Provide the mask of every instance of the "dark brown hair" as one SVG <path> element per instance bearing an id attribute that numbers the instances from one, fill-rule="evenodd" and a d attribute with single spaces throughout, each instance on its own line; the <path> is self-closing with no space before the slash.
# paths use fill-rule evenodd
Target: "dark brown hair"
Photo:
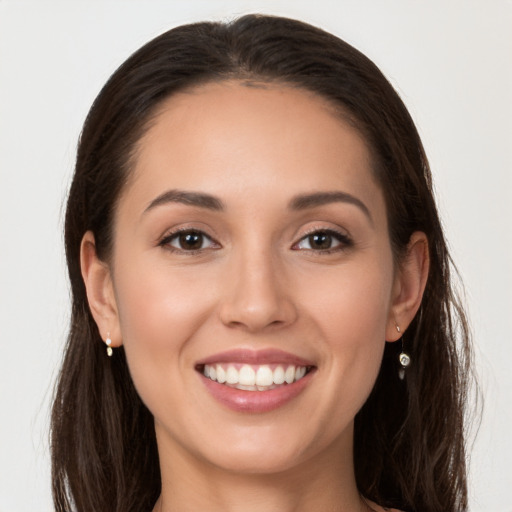
<path id="1" fill-rule="evenodd" d="M 112 244 L 112 221 L 117 201 L 130 172 L 138 142 L 160 103 L 175 92 L 198 84 L 232 79 L 282 83 L 312 91 L 340 109 L 362 133 L 373 154 L 373 170 L 386 198 L 391 240 L 397 263 L 413 232 L 422 230 L 429 238 L 430 272 L 421 307 L 404 337 L 413 361 L 403 382 L 397 378 L 399 343 L 387 344 L 380 373 L 371 395 L 356 418 L 354 455 L 357 484 L 362 494 L 380 504 L 408 511 L 453 512 L 467 509 L 464 412 L 471 361 L 467 323 L 450 281 L 451 263 L 433 197 L 430 170 L 417 130 L 402 101 L 377 67 L 368 58 L 339 38 L 299 21 L 275 17 L 248 15 L 229 23 L 199 23 L 175 28 L 157 37 L 133 54 L 111 77 L 91 107 L 81 135 L 65 220 L 65 245 L 72 292 L 72 315 L 68 343 L 53 405 L 51 438 L 53 495 L 57 511 L 76 509 L 81 512 L 138 512 L 151 510 L 160 492 L 160 477 L 153 419 L 134 389 L 122 347 L 112 359 L 105 356 L 105 349 L 89 309 L 80 269 L 80 242 L 87 229 L 94 233 L 99 257 L 108 262 Z"/>

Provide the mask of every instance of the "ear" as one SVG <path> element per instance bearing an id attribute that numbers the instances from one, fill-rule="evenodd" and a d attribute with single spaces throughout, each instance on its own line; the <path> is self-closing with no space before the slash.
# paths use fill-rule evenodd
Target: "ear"
<path id="1" fill-rule="evenodd" d="M 120 332 L 119 319 L 110 269 L 107 263 L 100 260 L 97 255 L 94 235 L 91 231 L 87 231 L 82 239 L 80 251 L 80 257 L 81 271 L 86 289 L 87 297 L 90 309 L 103 341 L 110 337 L 112 341 L 111 346 L 116 347 L 122 345 L 122 340 Z"/>
<path id="2" fill-rule="evenodd" d="M 386 341 L 397 341 L 408 327 L 419 309 L 428 277 L 429 267 L 429 253 L 427 236 L 422 232 L 415 232 L 411 235 L 405 256 L 396 273 L 393 291 L 392 302 L 386 330 Z M 397 326 L 401 329 L 398 332 Z"/>

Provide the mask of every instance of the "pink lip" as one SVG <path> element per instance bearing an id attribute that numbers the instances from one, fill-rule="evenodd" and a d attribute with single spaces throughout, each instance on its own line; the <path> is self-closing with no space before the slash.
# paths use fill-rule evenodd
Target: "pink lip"
<path id="1" fill-rule="evenodd" d="M 249 391 L 241 390 L 224 385 L 210 379 L 201 374 L 201 378 L 207 389 L 215 399 L 228 408 L 237 412 L 252 413 L 262 413 L 274 410 L 286 404 L 299 395 L 311 381 L 314 371 L 310 371 L 301 379 L 291 384 L 285 384 L 273 389 L 266 391 Z"/>
<path id="2" fill-rule="evenodd" d="M 235 363 L 258 365 L 267 364 L 288 364 L 298 366 L 315 366 L 313 362 L 284 351 L 276 349 L 267 349 L 255 351 L 246 349 L 235 349 L 228 351 L 218 353 L 198 362 L 196 366 L 230 362 Z"/>
<path id="3" fill-rule="evenodd" d="M 219 402 L 230 409 L 237 412 L 254 413 L 262 413 L 274 410 L 286 404 L 299 395 L 309 384 L 315 372 L 315 366 L 313 362 L 284 351 L 275 349 L 266 349 L 257 351 L 244 349 L 236 349 L 215 354 L 198 362 L 195 367 L 200 371 L 202 366 L 223 363 L 258 365 L 286 364 L 298 366 L 312 367 L 314 368 L 301 379 L 291 384 L 285 384 L 267 391 L 249 391 L 236 389 L 209 379 L 199 372 L 200 377 L 210 394 Z"/>

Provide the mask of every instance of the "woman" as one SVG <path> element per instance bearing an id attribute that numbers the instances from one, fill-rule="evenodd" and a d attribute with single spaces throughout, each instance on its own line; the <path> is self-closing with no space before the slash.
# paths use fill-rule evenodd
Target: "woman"
<path id="1" fill-rule="evenodd" d="M 314 27 L 288 19 L 249 15 L 228 24 L 207 23 L 178 27 L 156 38 L 133 55 L 115 72 L 96 100 L 83 128 L 66 215 L 66 250 L 73 297 L 72 323 L 52 416 L 53 492 L 57 510 L 97 511 L 276 510 L 382 511 L 386 507 L 408 511 L 460 511 L 467 507 L 463 427 L 464 403 L 470 357 L 466 319 L 450 285 L 450 261 L 432 194 L 429 167 L 417 131 L 401 100 L 374 64 L 348 44 Z"/>

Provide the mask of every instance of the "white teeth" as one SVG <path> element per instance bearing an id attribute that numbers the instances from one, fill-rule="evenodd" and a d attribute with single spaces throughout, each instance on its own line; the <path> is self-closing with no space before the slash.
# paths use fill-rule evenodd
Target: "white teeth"
<path id="1" fill-rule="evenodd" d="M 236 384 L 234 387 L 237 389 L 249 391 L 256 391 L 255 386 L 245 385 L 240 384 Z"/>
<path id="2" fill-rule="evenodd" d="M 226 382 L 229 384 L 237 384 L 239 381 L 239 372 L 233 366 L 229 366 L 226 373 Z"/>
<path id="3" fill-rule="evenodd" d="M 279 385 L 284 383 L 285 379 L 285 372 L 282 366 L 277 366 L 273 373 L 273 380 L 274 384 Z"/>
<path id="4" fill-rule="evenodd" d="M 264 391 L 285 384 L 290 384 L 303 378 L 307 371 L 306 367 L 302 366 L 297 367 L 293 365 L 285 366 L 279 365 L 273 371 L 269 365 L 253 366 L 245 364 L 239 370 L 233 365 L 218 364 L 214 365 L 204 365 L 203 373 L 205 377 L 209 378 L 222 384 L 227 384 L 237 388 L 252 391 Z"/>
<path id="5" fill-rule="evenodd" d="M 269 386 L 273 384 L 273 373 L 269 366 L 264 365 L 259 367 L 256 374 L 256 386 Z"/>
<path id="6" fill-rule="evenodd" d="M 245 386 L 254 386 L 256 382 L 256 374 L 254 370 L 249 365 L 245 365 L 240 369 L 239 374 L 238 383 Z"/>
<path id="7" fill-rule="evenodd" d="M 217 378 L 216 380 L 220 383 L 225 383 L 226 381 L 226 373 L 224 369 L 221 365 L 217 365 L 216 368 Z"/>
<path id="8" fill-rule="evenodd" d="M 295 372 L 295 380 L 299 380 L 304 377 L 304 376 L 306 373 L 306 368 L 304 367 L 297 367 L 296 371 Z"/>

